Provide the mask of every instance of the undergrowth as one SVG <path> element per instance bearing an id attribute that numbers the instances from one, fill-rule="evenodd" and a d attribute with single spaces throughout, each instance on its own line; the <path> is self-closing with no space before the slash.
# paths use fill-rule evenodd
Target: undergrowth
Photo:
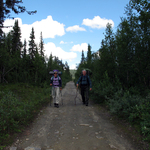
<path id="1" fill-rule="evenodd" d="M 34 117 L 40 110 L 43 106 L 47 105 L 50 101 L 50 88 L 45 86 L 46 87 L 41 88 L 27 84 L 16 84 L 14 85 L 1 85 L 0 88 L 0 149 L 2 149 L 6 146 L 10 144 L 12 141 L 12 137 L 15 133 L 22 132 L 25 127 L 32 121 Z"/>
<path id="2" fill-rule="evenodd" d="M 139 133 L 143 136 L 143 140 L 149 143 L 150 143 L 150 92 L 148 89 L 147 92 L 144 97 L 138 90 L 138 87 L 132 87 L 127 89 L 123 89 L 116 77 L 115 82 L 116 83 L 111 82 L 107 74 L 108 73 L 106 73 L 101 81 L 97 82 L 93 77 L 92 81 L 93 85 L 94 85 L 92 90 L 90 93 L 91 100 L 92 98 L 95 103 L 104 104 L 105 104 L 111 113 L 119 117 L 120 118 L 127 120 L 130 124 L 137 127 Z"/>

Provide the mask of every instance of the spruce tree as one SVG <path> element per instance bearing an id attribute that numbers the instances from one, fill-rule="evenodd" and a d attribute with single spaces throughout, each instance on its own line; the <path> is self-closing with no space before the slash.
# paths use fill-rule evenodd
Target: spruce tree
<path id="1" fill-rule="evenodd" d="M 23 49 L 23 53 L 22 54 L 24 59 L 26 57 L 27 51 L 27 44 L 26 40 L 24 40 Z"/>
<path id="2" fill-rule="evenodd" d="M 52 52 L 49 57 L 48 64 L 48 70 L 51 71 L 52 69 L 53 59 Z"/>
<path id="3" fill-rule="evenodd" d="M 19 59 L 21 55 L 22 44 L 21 39 L 21 32 L 20 28 L 18 24 L 18 20 L 16 20 L 11 34 L 12 34 L 12 56 L 13 54 L 16 60 L 16 58 Z"/>
<path id="4" fill-rule="evenodd" d="M 15 66 L 14 71 L 15 72 L 11 75 L 15 77 L 14 78 L 15 80 L 13 81 L 19 82 L 20 78 L 20 73 L 19 71 L 21 67 L 21 51 L 22 47 L 21 36 L 21 32 L 20 28 L 18 24 L 18 20 L 16 20 L 14 24 L 13 30 L 11 31 L 12 37 L 12 50 L 11 50 L 13 61 L 13 65 Z"/>
<path id="5" fill-rule="evenodd" d="M 31 60 L 34 60 L 37 49 L 36 45 L 34 39 L 35 41 L 34 29 L 32 26 L 32 30 L 30 35 L 29 48 L 29 55 Z"/>
<path id="6" fill-rule="evenodd" d="M 85 59 L 84 52 L 82 49 L 81 59 L 81 63 L 84 63 Z"/>
<path id="7" fill-rule="evenodd" d="M 86 57 L 87 63 L 86 67 L 90 69 L 91 69 L 92 61 L 92 53 L 90 44 L 88 44 L 87 59 Z"/>
<path id="8" fill-rule="evenodd" d="M 40 37 L 40 42 L 39 46 L 40 56 L 44 57 L 44 43 L 42 35 L 42 31 Z"/>
<path id="9" fill-rule="evenodd" d="M 100 49 L 100 56 L 101 60 L 100 60 L 103 71 L 103 74 L 107 71 L 109 77 L 113 80 L 114 80 L 116 71 L 116 57 L 115 38 L 112 28 L 111 24 L 107 24 L 105 31 L 105 38 L 106 39 L 102 40 L 102 45 Z"/>

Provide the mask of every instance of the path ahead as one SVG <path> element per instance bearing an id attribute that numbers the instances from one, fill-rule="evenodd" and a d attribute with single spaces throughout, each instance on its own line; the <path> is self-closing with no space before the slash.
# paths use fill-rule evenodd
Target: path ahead
<path id="1" fill-rule="evenodd" d="M 62 97 L 64 102 L 64 106 L 60 105 L 60 108 L 56 108 L 52 106 L 49 106 L 40 113 L 30 129 L 27 130 L 22 138 L 16 141 L 16 146 L 15 146 L 15 142 L 13 146 L 18 148 L 16 150 L 23 150 L 21 149 L 32 150 L 72 150 L 112 150 L 116 149 L 121 150 L 134 150 L 131 143 L 121 135 L 117 134 L 117 129 L 111 122 L 111 121 L 103 117 L 97 113 L 98 109 L 90 104 L 88 107 L 82 104 L 80 94 L 78 93 L 77 101 L 77 105 L 75 107 L 74 99 L 76 95 L 76 88 L 73 82 L 69 82 L 66 86 L 62 91 Z"/>

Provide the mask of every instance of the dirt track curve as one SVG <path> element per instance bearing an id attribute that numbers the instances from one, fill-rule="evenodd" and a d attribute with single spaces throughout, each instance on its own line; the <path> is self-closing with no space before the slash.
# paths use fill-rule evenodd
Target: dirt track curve
<path id="1" fill-rule="evenodd" d="M 64 104 L 62 106 L 60 103 L 60 108 L 56 108 L 52 106 L 48 106 L 42 110 L 29 129 L 26 130 L 23 136 L 14 143 L 10 149 L 13 150 L 54 150 L 135 150 L 131 142 L 123 136 L 117 132 L 117 127 L 112 124 L 110 120 L 103 117 L 97 113 L 97 109 L 94 105 L 90 104 L 87 106 L 83 105 L 81 101 L 81 95 L 77 92 L 77 104 L 75 107 L 74 99 L 76 95 L 76 88 L 73 82 L 69 82 L 62 91 L 62 96 Z"/>

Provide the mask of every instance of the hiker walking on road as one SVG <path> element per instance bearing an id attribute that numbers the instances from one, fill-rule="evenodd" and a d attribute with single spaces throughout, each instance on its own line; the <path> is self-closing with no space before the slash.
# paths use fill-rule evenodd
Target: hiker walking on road
<path id="1" fill-rule="evenodd" d="M 80 81 L 81 92 L 83 105 L 84 104 L 86 104 L 86 106 L 88 106 L 89 96 L 89 86 L 91 91 L 92 89 L 92 84 L 90 79 L 88 75 L 86 75 L 86 70 L 84 70 L 83 69 L 82 74 L 77 82 L 77 87 L 78 87 Z"/>
<path id="2" fill-rule="evenodd" d="M 59 107 L 60 94 L 60 90 L 62 90 L 62 83 L 61 79 L 58 75 L 58 70 L 54 70 L 54 76 L 51 77 L 50 86 L 52 86 L 52 95 L 54 103 L 54 107 L 60 108 Z"/>

